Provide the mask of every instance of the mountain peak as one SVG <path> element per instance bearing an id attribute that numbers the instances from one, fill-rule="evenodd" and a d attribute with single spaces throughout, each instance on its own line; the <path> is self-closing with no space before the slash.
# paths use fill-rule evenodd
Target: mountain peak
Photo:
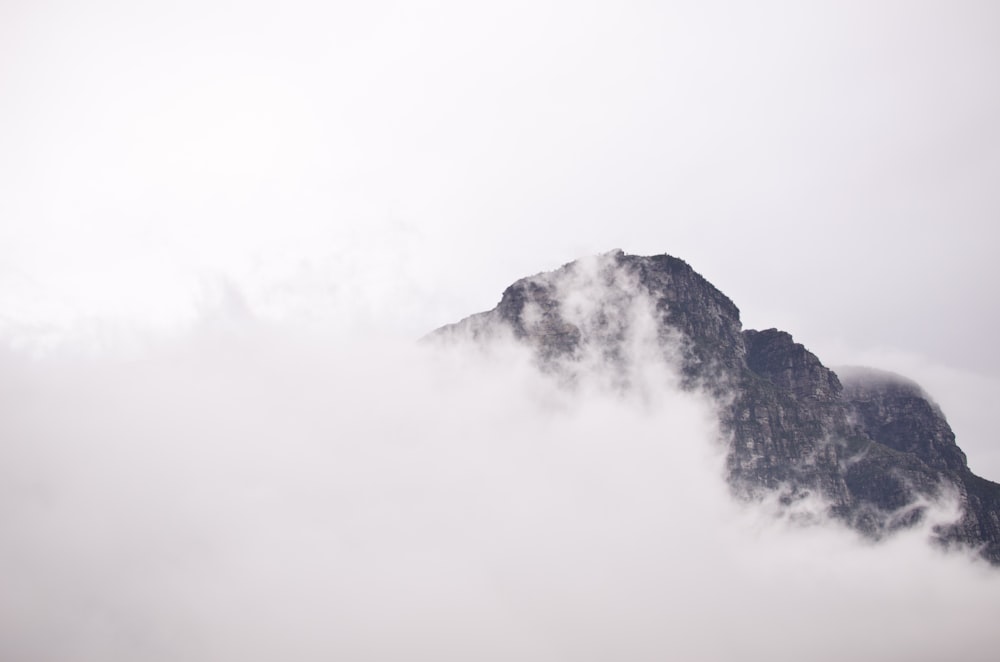
<path id="1" fill-rule="evenodd" d="M 874 539 L 924 520 L 928 504 L 946 492 L 956 494 L 963 513 L 957 522 L 936 528 L 936 543 L 977 547 L 989 561 L 1000 565 L 1000 485 L 973 475 L 942 412 L 914 381 L 872 369 L 844 369 L 840 376 L 784 330 L 742 330 L 738 306 L 683 260 L 669 255 L 639 256 L 616 250 L 567 263 L 556 270 L 522 278 L 506 288 L 497 307 L 434 331 L 432 338 L 465 337 L 481 342 L 507 336 L 531 348 L 541 368 L 557 371 L 573 370 L 590 359 L 625 370 L 630 362 L 659 360 L 676 370 L 685 389 L 702 389 L 717 399 L 727 458 L 728 480 L 736 497 L 752 500 L 776 493 L 784 504 L 815 496 L 827 504 L 828 513 Z"/>

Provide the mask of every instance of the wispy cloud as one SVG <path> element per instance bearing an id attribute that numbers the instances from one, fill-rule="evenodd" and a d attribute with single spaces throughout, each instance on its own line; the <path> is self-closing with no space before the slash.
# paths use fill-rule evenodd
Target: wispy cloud
<path id="1" fill-rule="evenodd" d="M 226 326 L 206 326 L 131 358 L 3 355 L 0 466 L 0 580 L 0 651 L 10 659 L 56 660 L 363 659 L 688 659 L 939 659 L 943 654 L 990 660 L 999 642 L 991 619 L 1000 605 L 1000 576 L 965 556 L 943 556 L 925 543 L 926 531 L 912 531 L 875 546 L 830 523 L 804 527 L 732 500 L 725 484 L 713 401 L 674 387 L 669 365 L 634 364 L 646 373 L 642 393 L 612 388 L 595 361 L 577 379 L 591 387 L 566 390 L 515 345 L 435 347 L 365 342 L 335 343 L 298 331 L 245 319 Z"/>

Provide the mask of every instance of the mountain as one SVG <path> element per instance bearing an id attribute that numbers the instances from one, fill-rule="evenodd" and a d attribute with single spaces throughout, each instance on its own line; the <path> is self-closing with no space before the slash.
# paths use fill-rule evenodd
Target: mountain
<path id="1" fill-rule="evenodd" d="M 992 563 L 1000 565 L 1000 485 L 973 474 L 941 410 L 916 383 L 895 374 L 863 368 L 842 368 L 836 373 L 787 333 L 776 329 L 743 330 L 737 305 L 683 261 L 670 255 L 636 256 L 617 251 L 579 260 L 552 271 L 520 279 L 505 290 L 497 307 L 434 331 L 431 338 L 465 337 L 481 343 L 508 336 L 532 348 L 538 366 L 570 384 L 580 372 L 597 365 L 610 372 L 617 388 L 630 389 L 639 364 L 659 359 L 676 368 L 682 388 L 706 390 L 719 404 L 720 426 L 727 448 L 726 472 L 734 495 L 749 500 L 775 496 L 787 507 L 808 498 L 821 498 L 829 514 L 875 540 L 925 520 L 930 504 L 944 496 L 956 499 L 962 514 L 954 523 L 934 526 L 936 543 L 945 547 L 971 546 Z"/>

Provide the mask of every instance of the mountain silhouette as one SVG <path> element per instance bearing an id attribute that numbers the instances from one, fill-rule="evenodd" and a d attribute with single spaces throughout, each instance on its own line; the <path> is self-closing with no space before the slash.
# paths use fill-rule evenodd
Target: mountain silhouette
<path id="1" fill-rule="evenodd" d="M 617 388 L 630 389 L 635 365 L 659 359 L 674 367 L 682 389 L 702 389 L 718 401 L 720 430 L 727 449 L 726 473 L 734 495 L 747 501 L 772 497 L 787 506 L 818 497 L 826 512 L 870 538 L 879 539 L 924 521 L 930 505 L 946 497 L 956 501 L 962 512 L 954 522 L 934 526 L 934 542 L 945 547 L 972 547 L 993 564 L 1000 564 L 1000 485 L 973 474 L 940 408 L 917 384 L 899 375 L 866 368 L 828 368 L 815 355 L 782 330 L 743 330 L 737 305 L 682 260 L 668 255 L 640 256 L 616 251 L 575 261 L 556 270 L 523 278 L 506 288 L 497 307 L 432 332 L 433 339 L 464 338 L 483 343 L 508 337 L 531 348 L 538 366 L 571 385 L 575 375 L 597 364 L 615 376 Z"/>

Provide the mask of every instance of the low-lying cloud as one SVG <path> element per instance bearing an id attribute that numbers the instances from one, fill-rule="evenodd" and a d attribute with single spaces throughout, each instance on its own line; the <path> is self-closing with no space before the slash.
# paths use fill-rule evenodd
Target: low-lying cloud
<path id="1" fill-rule="evenodd" d="M 339 342 L 247 321 L 224 329 L 203 329 L 130 358 L 61 355 L 30 359 L 9 350 L 0 356 L 0 658 L 15 660 L 520 660 L 660 660 L 993 659 L 1000 640 L 994 621 L 1000 607 L 1000 575 L 965 555 L 945 555 L 926 544 L 927 530 L 910 531 L 875 546 L 832 523 L 804 527 L 729 498 L 713 402 L 703 395 L 678 389 L 668 367 L 643 362 L 642 393 L 620 391 L 595 372 L 570 391 L 537 370 L 526 352 L 505 342 L 484 348 L 367 341 Z"/>

